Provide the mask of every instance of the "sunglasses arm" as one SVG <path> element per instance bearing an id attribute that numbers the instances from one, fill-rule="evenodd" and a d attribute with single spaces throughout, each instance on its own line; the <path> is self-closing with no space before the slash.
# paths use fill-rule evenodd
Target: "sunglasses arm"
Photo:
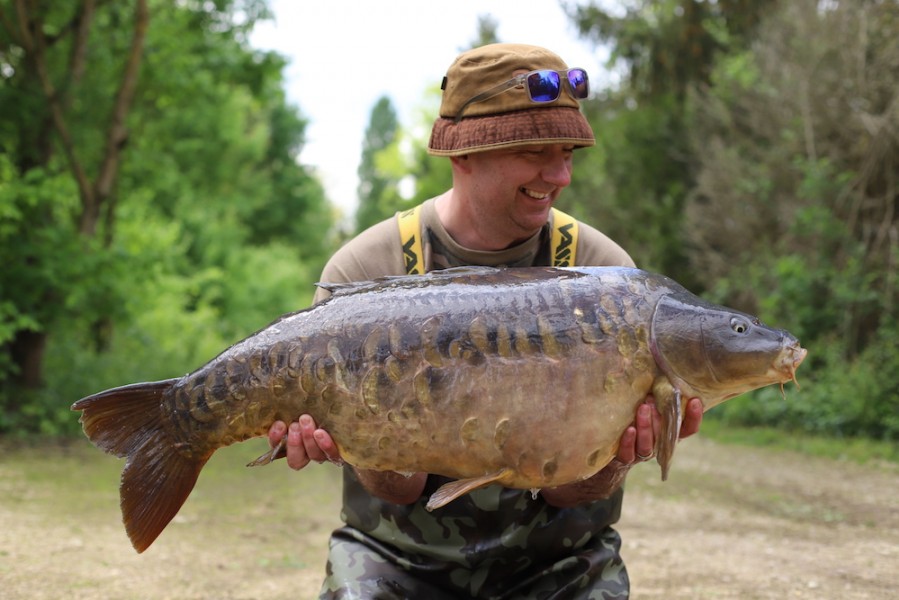
<path id="1" fill-rule="evenodd" d="M 464 111 L 469 105 L 486 100 L 503 92 L 511 88 L 523 85 L 527 77 L 526 73 L 512 78 L 471 98 L 463 104 L 454 120 L 456 124 L 462 119 Z"/>

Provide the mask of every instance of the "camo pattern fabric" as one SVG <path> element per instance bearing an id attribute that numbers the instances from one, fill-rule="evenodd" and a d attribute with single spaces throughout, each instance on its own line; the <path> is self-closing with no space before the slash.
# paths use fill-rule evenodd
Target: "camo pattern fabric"
<path id="1" fill-rule="evenodd" d="M 449 479 L 431 474 L 421 498 L 412 505 L 395 505 L 371 496 L 360 484 L 351 467 L 345 467 L 342 518 L 347 525 L 335 531 L 331 537 L 326 576 L 320 595 L 321 599 L 405 600 L 494 599 L 574 600 L 628 598 L 629 578 L 619 553 L 620 537 L 611 526 L 619 519 L 623 491 L 619 490 L 608 499 L 575 508 L 557 509 L 530 492 L 494 486 L 479 489 L 429 513 L 425 508 L 428 497 Z M 472 265 L 497 266 L 545 266 L 550 264 L 550 227 L 546 226 L 528 240 L 512 248 L 497 252 L 477 252 L 458 246 L 442 226 L 431 201 L 427 201 L 421 213 L 425 270 Z M 350 242 L 333 266 L 375 272 L 385 261 L 374 249 L 393 246 L 381 236 L 399 240 L 395 223 L 355 246 Z M 578 255 L 595 264 L 634 266 L 629 256 L 609 239 L 596 232 L 581 237 L 584 244 Z M 589 257 L 606 256 L 595 263 Z"/>
<path id="2" fill-rule="evenodd" d="M 449 479 L 431 475 L 421 500 L 408 506 L 385 503 L 367 494 L 350 468 L 344 469 L 344 506 L 342 516 L 347 525 L 332 534 L 326 578 L 319 597 L 323 599 L 454 599 L 495 599 L 576 600 L 628 598 L 629 578 L 619 554 L 620 536 L 608 525 L 618 520 L 621 503 L 621 489 L 610 499 L 575 508 L 553 508 L 530 492 L 493 485 L 476 491 L 430 513 L 425 509 L 427 497 Z"/>

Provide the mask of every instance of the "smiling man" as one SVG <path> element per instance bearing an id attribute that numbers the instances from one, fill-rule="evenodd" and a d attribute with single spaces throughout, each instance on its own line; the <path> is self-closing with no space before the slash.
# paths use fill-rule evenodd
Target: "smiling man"
<path id="1" fill-rule="evenodd" d="M 539 47 L 515 44 L 493 44 L 461 54 L 445 74 L 440 115 L 433 127 L 428 152 L 452 161 L 453 188 L 415 208 L 371 227 L 340 249 L 325 267 L 321 281 L 337 283 L 472 265 L 521 267 L 554 265 L 635 266 L 629 254 L 601 232 L 552 208 L 572 178 L 572 152 L 595 143 L 593 132 L 578 106 L 588 95 L 588 77 L 582 69 L 568 67 L 556 54 Z M 627 598 L 630 584 L 619 552 L 621 540 L 612 526 L 620 516 L 623 479 L 632 465 L 652 457 L 660 418 L 650 398 L 638 408 L 634 424 L 623 433 L 616 459 L 590 479 L 537 493 L 494 485 L 474 491 L 431 513 L 424 508 L 429 495 L 449 479 L 438 475 L 363 471 L 344 465 L 344 526 L 332 534 L 327 572 L 320 598 Z M 273 447 L 286 436 L 287 463 L 299 470 L 312 461 L 341 461 L 333 439 L 306 414 L 296 424 L 274 423 L 268 436 Z M 695 398 L 688 405 L 680 437 L 697 432 L 703 407 Z M 317 302 L 328 294 L 320 288 Z M 552 401 L 535 396 L 535 403 Z"/>

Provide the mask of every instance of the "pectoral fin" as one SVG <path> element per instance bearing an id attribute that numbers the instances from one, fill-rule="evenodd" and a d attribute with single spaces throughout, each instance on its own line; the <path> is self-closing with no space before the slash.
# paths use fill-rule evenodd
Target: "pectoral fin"
<path id="1" fill-rule="evenodd" d="M 276 446 L 246 465 L 248 467 L 260 466 L 269 464 L 278 459 L 286 458 L 287 440 L 287 435 L 285 434 Z"/>
<path id="2" fill-rule="evenodd" d="M 441 507 L 456 499 L 477 489 L 496 483 L 502 483 L 509 471 L 508 469 L 501 469 L 500 471 L 479 477 L 456 480 L 443 485 L 434 492 L 430 497 L 426 507 L 428 511 Z"/>
<path id="3" fill-rule="evenodd" d="M 672 385 L 667 378 L 660 378 L 654 383 L 653 392 L 657 408 L 662 418 L 660 435 L 656 442 L 655 450 L 658 462 L 661 467 L 663 481 L 667 480 L 668 473 L 678 439 L 683 419 L 682 399 L 680 391 Z"/>

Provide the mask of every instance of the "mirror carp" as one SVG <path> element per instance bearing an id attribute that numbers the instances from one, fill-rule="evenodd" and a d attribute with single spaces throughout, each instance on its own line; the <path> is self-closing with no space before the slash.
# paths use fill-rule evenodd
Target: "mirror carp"
<path id="1" fill-rule="evenodd" d="M 435 473 L 456 479 L 430 496 L 428 507 L 431 511 L 475 489 L 492 484 L 523 489 L 553 487 L 589 478 L 613 460 L 623 431 L 634 421 L 636 408 L 651 392 L 663 419 L 655 454 L 666 479 L 687 400 L 699 396 L 706 410 L 747 391 L 792 380 L 807 352 L 790 333 L 765 326 L 752 316 L 706 302 L 667 277 L 637 269 L 612 267 L 514 268 L 463 267 L 416 276 L 391 277 L 354 284 L 322 285 L 333 293 L 325 302 L 284 316 L 184 377 L 113 388 L 75 402 L 86 437 L 104 451 L 127 459 L 121 478 L 120 493 L 124 526 L 135 549 L 141 553 L 155 540 L 187 499 L 205 463 L 218 448 L 265 434 L 275 420 L 290 422 L 307 412 L 333 437 L 346 463 L 365 469 Z M 277 448 L 250 464 L 266 464 L 279 456 Z"/>

